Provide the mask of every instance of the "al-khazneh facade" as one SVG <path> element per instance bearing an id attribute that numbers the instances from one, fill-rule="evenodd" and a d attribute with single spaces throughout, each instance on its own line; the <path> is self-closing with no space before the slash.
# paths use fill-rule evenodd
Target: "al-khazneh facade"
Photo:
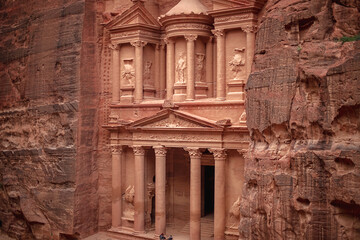
<path id="1" fill-rule="evenodd" d="M 121 234 L 137 233 L 139 238 L 143 232 L 155 231 L 155 237 L 162 233 L 166 233 L 168 228 L 180 230 L 189 227 L 189 240 L 201 239 L 201 217 L 213 214 L 214 240 L 238 239 L 239 211 L 238 206 L 244 180 L 244 155 L 249 143 L 249 135 L 246 125 L 246 115 L 244 107 L 245 96 L 244 89 L 253 61 L 257 15 L 262 8 L 250 1 L 237 1 L 213 0 L 213 9 L 208 9 L 197 0 L 182 0 L 164 15 L 155 18 L 145 7 L 143 1 L 133 1 L 133 5 L 104 26 L 108 35 L 108 49 L 111 53 L 111 86 L 112 102 L 110 106 L 109 120 L 105 127 L 110 131 L 110 141 L 112 152 L 112 231 Z"/>

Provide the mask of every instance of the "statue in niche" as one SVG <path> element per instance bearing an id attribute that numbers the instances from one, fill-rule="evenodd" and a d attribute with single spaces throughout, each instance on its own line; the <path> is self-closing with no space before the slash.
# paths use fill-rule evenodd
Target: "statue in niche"
<path id="1" fill-rule="evenodd" d="M 147 61 L 145 64 L 144 71 L 144 84 L 147 85 L 152 85 L 151 78 L 151 71 L 152 63 L 151 61 Z"/>
<path id="2" fill-rule="evenodd" d="M 202 82 L 203 80 L 204 66 L 205 54 L 201 53 L 196 53 L 196 81 Z"/>
<path id="3" fill-rule="evenodd" d="M 135 191 L 134 186 L 129 185 L 126 190 L 124 194 L 123 193 L 123 198 L 127 204 L 126 205 L 123 213 L 123 217 L 128 219 L 133 220 L 134 218 L 134 197 Z"/>
<path id="4" fill-rule="evenodd" d="M 185 83 L 185 76 L 186 62 L 186 58 L 183 52 L 182 52 L 179 57 L 178 61 L 177 62 L 176 70 L 178 74 L 178 77 L 177 82 L 180 83 Z"/>
<path id="5" fill-rule="evenodd" d="M 126 59 L 122 61 L 124 62 L 123 67 L 122 77 L 124 80 L 124 84 L 127 85 L 134 85 L 135 73 L 133 65 L 133 59 Z"/>
<path id="6" fill-rule="evenodd" d="M 229 222 L 231 224 L 229 228 L 232 229 L 237 229 L 238 226 L 240 221 L 240 205 L 241 201 L 239 196 L 238 199 L 234 202 L 229 211 L 229 212 L 230 217 Z"/>
<path id="7" fill-rule="evenodd" d="M 235 53 L 233 58 L 229 63 L 230 67 L 231 65 L 231 70 L 233 71 L 234 75 L 234 80 L 240 80 L 240 76 L 242 69 L 241 69 L 245 64 L 245 59 L 243 59 L 242 55 L 245 49 L 246 48 L 238 49 L 240 48 L 235 48 L 234 51 Z"/>

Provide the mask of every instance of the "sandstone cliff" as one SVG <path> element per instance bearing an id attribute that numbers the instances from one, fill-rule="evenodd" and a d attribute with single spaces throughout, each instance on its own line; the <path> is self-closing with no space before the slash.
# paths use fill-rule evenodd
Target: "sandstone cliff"
<path id="1" fill-rule="evenodd" d="M 246 180 L 241 207 L 240 239 L 360 239 L 360 62 L 360 41 L 341 37 L 358 35 L 360 30 L 359 1 L 353 0 L 348 1 L 338 0 L 331 1 L 269 0 L 265 6 L 260 17 L 256 41 L 256 53 L 252 73 L 247 84 L 247 122 L 252 141 L 246 163 Z"/>

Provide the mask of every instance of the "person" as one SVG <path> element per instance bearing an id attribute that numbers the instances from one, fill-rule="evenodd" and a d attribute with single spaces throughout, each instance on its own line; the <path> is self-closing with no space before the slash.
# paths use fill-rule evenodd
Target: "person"
<path id="1" fill-rule="evenodd" d="M 166 239 L 163 233 L 162 232 L 159 236 L 159 239 L 162 240 L 166 240 Z"/>
<path id="2" fill-rule="evenodd" d="M 173 238 L 171 234 L 168 239 L 169 240 L 173 240 Z"/>

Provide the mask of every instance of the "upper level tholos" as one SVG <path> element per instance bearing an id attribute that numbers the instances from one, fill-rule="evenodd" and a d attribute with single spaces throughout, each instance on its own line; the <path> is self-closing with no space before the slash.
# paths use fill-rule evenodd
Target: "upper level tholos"
<path id="1" fill-rule="evenodd" d="M 112 108 L 143 106 L 147 104 L 158 104 L 167 100 L 179 106 L 190 104 L 206 104 L 236 104 L 243 105 L 245 99 L 244 87 L 251 70 L 253 60 L 257 19 L 257 15 L 262 7 L 255 1 L 213 0 L 211 10 L 198 0 L 182 0 L 165 14 L 156 17 L 153 12 L 149 11 L 142 0 L 132 0 L 133 5 L 105 25 L 105 29 L 108 34 L 112 56 L 111 64 L 112 68 L 111 78 L 112 86 Z M 135 120 L 130 118 L 117 116 L 121 119 L 128 120 Z"/>

